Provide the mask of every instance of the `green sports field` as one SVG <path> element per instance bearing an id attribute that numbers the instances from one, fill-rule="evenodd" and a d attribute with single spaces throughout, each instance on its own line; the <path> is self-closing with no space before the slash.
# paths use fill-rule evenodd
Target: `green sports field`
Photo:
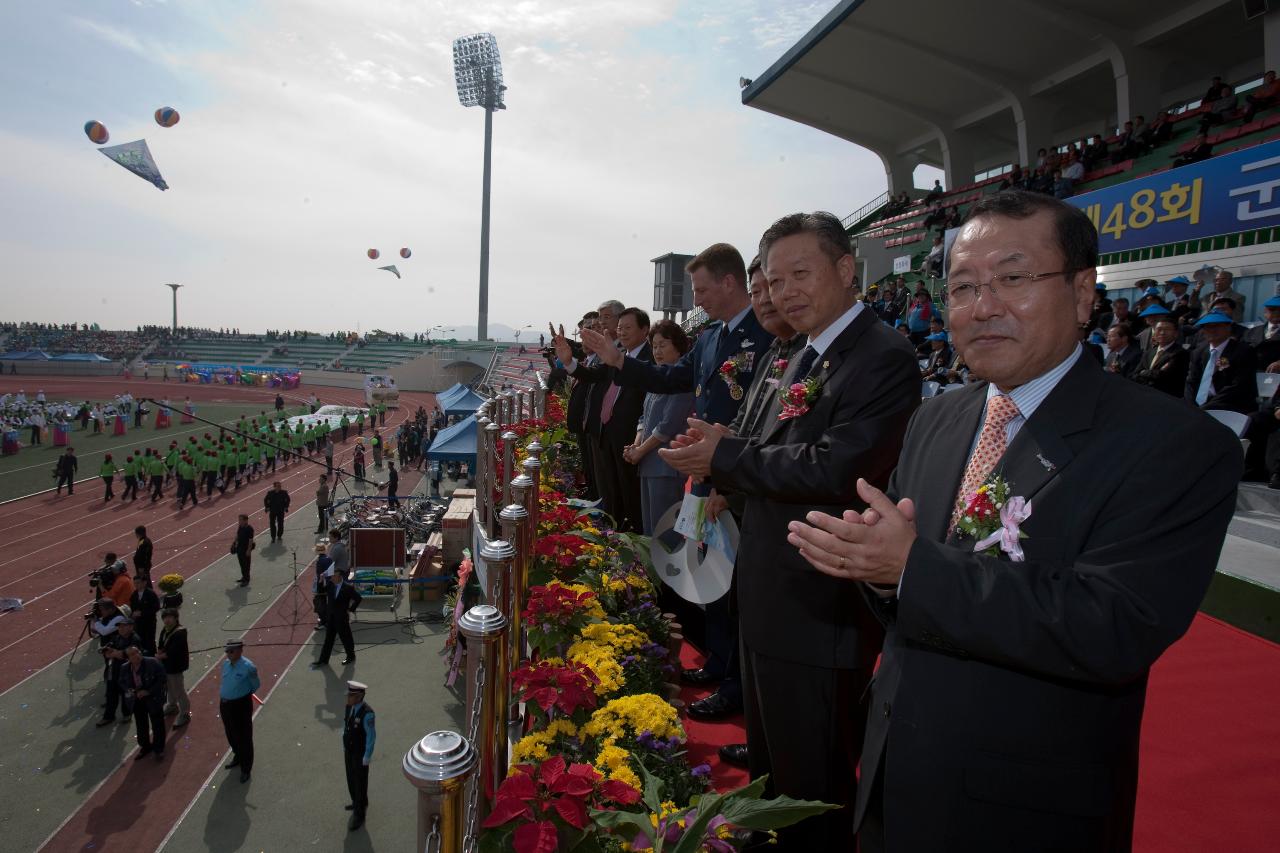
<path id="1" fill-rule="evenodd" d="M 215 428 L 201 423 L 185 425 L 179 423 L 179 413 L 175 411 L 170 428 L 161 430 L 154 429 L 154 415 L 148 415 L 142 430 L 131 429 L 125 437 L 113 437 L 108 430 L 95 436 L 91 430 L 81 431 L 77 422 L 70 435 L 70 443 L 74 447 L 79 464 L 77 480 L 96 476 L 106 453 L 111 453 L 117 466 L 122 466 L 126 455 L 141 448 L 151 447 L 166 451 L 171 440 L 178 439 L 182 444 L 190 434 L 200 435 Z M 0 458 L 0 501 L 21 497 L 52 487 L 56 481 L 51 477 L 55 462 L 64 449 L 47 444 L 33 447 L 25 444 L 30 437 L 29 430 L 24 430 L 22 436 L 24 447 L 18 454 Z M 262 401 L 246 401 L 245 404 L 219 403 L 201 403 L 197 413 L 201 418 L 231 425 L 243 414 L 248 418 L 258 417 L 263 410 Z M 306 408 L 294 407 L 285 410 L 287 415 L 305 414 Z"/>

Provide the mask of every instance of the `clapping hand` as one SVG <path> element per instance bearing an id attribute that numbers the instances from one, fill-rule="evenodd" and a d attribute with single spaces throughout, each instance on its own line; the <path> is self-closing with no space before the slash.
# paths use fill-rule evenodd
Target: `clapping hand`
<path id="1" fill-rule="evenodd" d="M 911 548 L 916 538 L 914 503 L 908 498 L 895 504 L 881 491 L 872 486 L 864 479 L 858 479 L 857 492 L 869 508 L 861 513 L 847 509 L 840 518 L 819 512 L 808 512 L 805 522 L 794 521 L 789 524 L 788 542 L 799 549 L 801 555 L 818 570 L 833 577 L 861 581 L 881 586 L 897 587 Z"/>
<path id="2" fill-rule="evenodd" d="M 615 346 L 613 339 L 588 327 L 584 326 L 580 333 L 582 342 L 585 348 L 596 355 L 602 363 L 611 367 L 620 368 L 624 362 L 625 354 Z"/>
<path id="3" fill-rule="evenodd" d="M 722 425 L 708 423 L 695 418 L 688 418 L 689 430 L 684 434 L 673 439 L 671 448 L 658 450 L 660 456 L 672 467 L 684 475 L 694 477 L 696 482 L 710 477 L 711 472 L 711 461 L 720 438 L 732 434 L 730 430 Z"/>
<path id="4" fill-rule="evenodd" d="M 557 358 L 567 368 L 573 360 L 573 354 L 571 346 L 565 334 L 563 323 L 559 328 L 558 333 L 555 326 L 549 323 L 550 338 Z"/>

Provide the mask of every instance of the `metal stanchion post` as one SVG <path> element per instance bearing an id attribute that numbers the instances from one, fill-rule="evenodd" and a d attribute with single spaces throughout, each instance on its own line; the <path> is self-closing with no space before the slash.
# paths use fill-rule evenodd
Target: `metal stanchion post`
<path id="1" fill-rule="evenodd" d="M 500 753 L 501 761 L 495 761 L 487 790 L 495 791 L 505 777 L 508 764 L 505 748 L 509 722 L 509 696 L 510 686 L 509 675 L 512 665 L 505 640 L 495 642 L 495 661 L 491 676 L 494 680 L 495 709 L 492 718 L 496 737 L 500 738 L 503 748 Z M 481 553 L 487 568 L 487 580 L 486 601 L 505 615 L 512 613 L 509 592 L 510 574 L 516 549 L 509 543 L 500 539 L 495 539 L 482 546 Z"/>
<path id="2" fill-rule="evenodd" d="M 486 487 L 484 497 L 487 509 L 485 520 L 485 530 L 487 538 L 496 536 L 497 521 L 494 506 L 494 492 L 497 482 L 498 473 L 496 470 L 498 463 L 496 448 L 497 439 L 501 428 L 496 422 L 491 422 L 485 429 L 486 460 L 487 464 L 486 475 Z"/>
<path id="3" fill-rule="evenodd" d="M 541 461 L 535 457 L 531 456 L 524 460 L 522 466 L 524 473 L 531 481 L 530 494 L 525 502 L 530 518 L 530 551 L 531 555 L 538 527 L 540 512 L 540 475 Z"/>
<path id="4" fill-rule="evenodd" d="M 526 656 L 524 627 L 520 617 L 523 612 L 527 598 L 528 578 L 533 567 L 534 555 L 533 545 L 535 534 L 534 519 L 528 508 L 532 483 L 527 475 L 522 474 L 512 480 L 513 506 L 518 507 L 523 511 L 517 522 L 519 538 L 517 549 L 516 567 L 512 574 L 514 580 L 512 605 L 515 621 L 510 642 L 513 653 L 512 659 L 516 664 Z M 506 513 L 510 507 L 504 509 L 503 521 L 506 522 Z"/>
<path id="5" fill-rule="evenodd" d="M 487 506 L 482 496 L 487 493 L 488 473 L 491 467 L 487 454 L 487 447 L 484 439 L 487 435 L 487 427 L 491 422 L 487 415 L 483 415 L 477 419 L 478 435 L 482 438 L 477 443 L 477 469 L 476 473 L 477 493 L 476 509 L 478 522 L 487 529 L 489 521 L 486 514 Z M 490 404 L 486 403 L 480 411 L 487 412 Z"/>
<path id="6" fill-rule="evenodd" d="M 482 821 L 491 811 L 497 786 L 505 776 L 507 767 L 507 732 L 505 722 L 509 717 L 507 709 L 508 691 L 503 661 L 507 653 L 508 620 L 498 608 L 490 603 L 471 607 L 458 621 L 459 632 L 467 638 L 467 729 L 478 753 L 480 770 L 477 783 L 477 822 Z"/>
<path id="7" fill-rule="evenodd" d="M 523 657 L 521 614 L 523 610 L 529 562 L 532 557 L 527 544 L 528 514 L 524 506 L 512 502 L 500 512 L 503 539 L 514 547 L 515 553 L 508 579 L 508 597 L 512 619 L 506 638 L 509 660 L 511 669 L 518 667 Z M 513 697 L 510 701 L 509 720 L 517 726 L 521 719 L 518 703 Z M 521 476 L 517 480 L 528 479 Z"/>
<path id="8" fill-rule="evenodd" d="M 466 738 L 452 731 L 435 731 L 425 736 L 406 753 L 402 761 L 402 772 L 418 790 L 418 818 L 416 850 L 431 853 L 462 853 L 464 838 L 475 833 L 480 820 L 464 812 L 464 792 L 478 761 L 478 755 Z"/>
<path id="9" fill-rule="evenodd" d="M 520 437 L 515 433 L 508 430 L 502 434 L 503 447 L 502 472 L 502 501 L 503 507 L 511 502 L 510 482 L 514 460 L 515 447 Z"/>

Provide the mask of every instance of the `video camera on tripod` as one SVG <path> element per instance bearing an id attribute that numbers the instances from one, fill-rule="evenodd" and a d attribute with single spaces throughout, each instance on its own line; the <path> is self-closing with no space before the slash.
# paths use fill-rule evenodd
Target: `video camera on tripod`
<path id="1" fill-rule="evenodd" d="M 125 562 L 119 559 L 114 559 L 115 555 L 111 553 L 108 557 L 108 563 L 88 573 L 88 582 L 91 589 L 98 593 L 110 588 L 118 575 L 125 573 L 127 569 Z"/>

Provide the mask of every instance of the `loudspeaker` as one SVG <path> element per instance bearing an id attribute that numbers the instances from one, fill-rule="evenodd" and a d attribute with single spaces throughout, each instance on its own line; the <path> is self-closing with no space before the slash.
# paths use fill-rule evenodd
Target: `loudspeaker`
<path id="1" fill-rule="evenodd" d="M 1269 11 L 1269 0 L 1242 0 L 1243 11 L 1246 21 L 1264 15 Z"/>

